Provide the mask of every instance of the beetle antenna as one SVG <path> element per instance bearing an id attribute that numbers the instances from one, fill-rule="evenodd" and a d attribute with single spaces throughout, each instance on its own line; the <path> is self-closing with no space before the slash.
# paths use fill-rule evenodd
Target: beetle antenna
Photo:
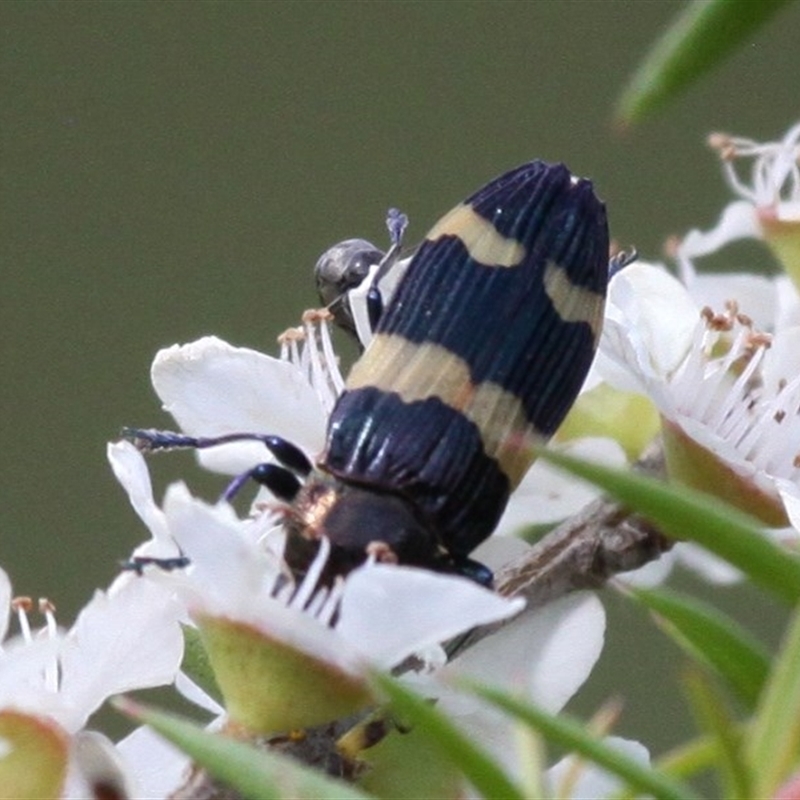
<path id="1" fill-rule="evenodd" d="M 121 435 L 144 453 L 180 449 L 206 449 L 230 443 L 245 441 L 255 441 L 263 444 L 287 470 L 306 476 L 311 472 L 313 465 L 306 455 L 297 446 L 278 436 L 252 433 L 234 433 L 213 437 L 194 437 L 170 431 L 124 427 Z"/>

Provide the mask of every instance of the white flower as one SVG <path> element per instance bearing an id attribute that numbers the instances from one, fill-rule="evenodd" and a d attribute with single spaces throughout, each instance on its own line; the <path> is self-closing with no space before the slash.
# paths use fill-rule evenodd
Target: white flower
<path id="1" fill-rule="evenodd" d="M 187 558 L 188 568 L 174 571 L 145 570 L 146 577 L 170 586 L 198 624 L 204 636 L 231 718 L 254 729 L 303 726 L 342 716 L 371 698 L 365 691 L 367 670 L 391 668 L 409 655 L 425 653 L 429 671 L 441 662 L 439 643 L 464 630 L 518 613 L 522 601 L 507 601 L 466 580 L 422 570 L 368 563 L 331 587 L 316 585 L 325 559 L 324 547 L 306 579 L 298 586 L 287 576 L 277 550 L 267 551 L 273 517 L 238 520 L 226 502 L 211 506 L 193 498 L 182 484 L 168 488 L 162 510 L 154 502 L 149 477 L 140 453 L 124 443 L 109 446 L 109 458 L 136 511 L 153 533 L 153 539 L 136 549 L 136 557 Z M 329 346 L 324 321 L 307 319 L 304 335 L 284 337 L 282 359 L 275 359 L 210 338 L 159 352 L 153 366 L 153 383 L 165 406 L 188 434 L 213 436 L 242 431 L 275 433 L 299 444 L 312 457 L 323 449 L 325 421 L 341 384 L 338 367 Z M 560 708 L 587 677 L 602 648 L 604 621 L 602 608 L 594 597 L 576 597 L 526 616 L 522 628 L 514 624 L 500 634 L 496 651 L 486 641 L 475 648 L 475 655 L 462 661 L 461 672 L 481 676 L 484 664 L 492 664 L 484 679 L 497 680 L 499 663 L 553 709 Z M 203 462 L 224 472 L 241 473 L 268 456 L 259 443 L 225 445 L 225 456 L 203 453 Z M 282 669 L 264 649 L 282 651 L 278 658 L 291 662 L 291 680 L 276 675 Z M 548 490 L 565 515 L 564 489 L 551 485 Z M 318 689 L 315 685 L 314 670 L 325 676 Z M 140 753 L 138 739 L 124 746 Z M 236 654 L 231 659 L 214 655 L 225 650 Z M 292 395 L 289 403 L 279 396 L 284 391 Z M 527 512 L 534 519 L 536 499 Z"/>
<path id="2" fill-rule="evenodd" d="M 740 198 L 725 209 L 717 227 L 705 235 L 695 230 L 687 235 L 684 246 L 695 256 L 718 250 L 724 243 L 745 237 L 763 238 L 765 227 L 774 222 L 800 222 L 800 123 L 793 125 L 780 142 L 759 143 L 749 139 L 718 134 L 711 135 L 709 144 L 719 152 L 723 165 L 724 176 L 733 193 Z M 753 159 L 750 182 L 742 180 L 737 172 L 736 163 L 737 159 Z"/>
<path id="3" fill-rule="evenodd" d="M 313 574 L 297 587 L 287 584 L 283 590 L 278 588 L 286 577 L 279 567 L 244 530 L 246 523 L 240 522 L 226 505 L 210 506 L 190 496 L 180 483 L 169 488 L 163 505 L 175 538 L 191 564 L 175 590 L 195 614 L 224 617 L 247 624 L 269 636 L 283 638 L 297 648 L 318 657 L 353 675 L 362 674 L 365 664 L 389 669 L 413 652 L 446 639 L 468 628 L 512 615 L 521 609 L 522 602 L 505 600 L 467 580 L 411 568 L 369 564 L 352 571 L 342 583 L 329 591 L 316 588 Z"/>
<path id="4" fill-rule="evenodd" d="M 176 674 L 182 654 L 182 637 L 178 623 L 178 606 L 160 586 L 122 577 L 106 592 L 98 592 L 80 613 L 74 625 L 66 633 L 57 629 L 51 606 L 42 604 L 47 626 L 40 632 L 32 632 L 22 606 L 17 605 L 22 635 L 4 643 L 0 657 L 0 715 L 12 719 L 3 727 L 8 741 L 20 745 L 14 734 L 36 724 L 42 737 L 42 747 L 32 753 L 26 769 L 61 786 L 60 797 L 80 796 L 81 788 L 91 784 L 98 765 L 113 772 L 116 758 L 109 742 L 82 730 L 91 714 L 110 696 L 135 689 L 171 684 Z M 10 582 L 0 569 L 0 601 L 7 610 L 10 597 Z M 52 746 L 44 747 L 45 736 L 63 743 L 62 762 L 54 753 Z M 0 779 L 5 787 L 13 781 L 0 757 Z M 4 611 L 0 631 L 4 636 L 9 623 Z M 125 782 L 124 774 L 118 773 L 119 780 Z"/>
<path id="5" fill-rule="evenodd" d="M 720 153 L 725 177 L 734 194 L 739 198 L 725 208 L 716 226 L 708 232 L 690 231 L 678 248 L 682 257 L 690 260 L 716 251 L 730 242 L 744 238 L 762 239 L 769 245 L 797 286 L 800 281 L 800 122 L 791 128 L 780 142 L 761 144 L 748 139 L 717 134 L 710 137 L 710 144 Z M 737 161 L 752 159 L 752 169 L 749 181 L 742 179 L 737 171 Z"/>
<path id="6" fill-rule="evenodd" d="M 0 665 L 0 706 L 50 716 L 69 732 L 77 732 L 108 697 L 138 688 L 170 684 L 175 677 L 182 653 L 182 639 L 178 623 L 178 607 L 160 587 L 140 581 L 123 579 L 118 581 L 106 592 L 98 591 L 80 613 L 74 625 L 65 633 L 58 633 L 50 621 L 48 638 L 33 637 L 17 638 L 6 643 Z"/>
<path id="7" fill-rule="evenodd" d="M 783 329 L 771 336 L 757 332 L 748 316 L 731 303 L 720 315 L 697 307 L 681 284 L 662 270 L 644 263 L 630 266 L 612 280 L 609 297 L 609 313 L 600 347 L 602 357 L 597 367 L 613 385 L 647 395 L 661 412 L 668 471 L 677 479 L 719 495 L 773 525 L 785 525 L 786 513 L 780 499 L 780 481 L 796 484 L 800 478 L 800 328 Z"/>

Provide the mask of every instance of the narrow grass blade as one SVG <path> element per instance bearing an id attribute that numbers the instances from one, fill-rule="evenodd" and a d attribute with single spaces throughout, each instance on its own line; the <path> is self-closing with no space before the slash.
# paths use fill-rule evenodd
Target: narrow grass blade
<path id="1" fill-rule="evenodd" d="M 684 676 L 683 683 L 689 703 L 699 728 L 708 734 L 716 745 L 716 771 L 720 785 L 721 796 L 745 800 L 752 797 L 751 791 L 753 780 L 743 753 L 742 737 L 735 719 L 724 698 L 704 673 L 694 665 Z"/>
<path id="2" fill-rule="evenodd" d="M 617 105 L 616 120 L 621 126 L 628 126 L 641 121 L 665 105 L 682 91 L 722 61 L 782 7 L 789 0 L 694 0 L 683 11 L 651 49 L 624 90 Z"/>
<path id="3" fill-rule="evenodd" d="M 800 608 L 797 609 L 791 622 L 764 692 L 761 703 L 750 732 L 749 747 L 750 762 L 755 773 L 757 782 L 754 793 L 756 797 L 772 797 L 781 785 L 800 764 Z"/>

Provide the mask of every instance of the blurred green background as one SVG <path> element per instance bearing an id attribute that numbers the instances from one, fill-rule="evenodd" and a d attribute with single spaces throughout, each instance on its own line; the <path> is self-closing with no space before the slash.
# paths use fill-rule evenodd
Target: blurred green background
<path id="1" fill-rule="evenodd" d="M 51 596 L 67 623 L 96 586 L 108 585 L 120 560 L 146 535 L 106 465 L 104 447 L 123 424 L 169 425 L 149 386 L 148 367 L 157 348 L 212 332 L 236 343 L 274 352 L 276 335 L 316 302 L 311 271 L 320 252 L 336 241 L 358 235 L 385 244 L 384 211 L 393 204 L 410 215 L 412 242 L 448 207 L 498 173 L 531 157 L 566 161 L 575 172 L 591 177 L 608 205 L 613 237 L 653 258 L 667 235 L 711 224 L 729 196 L 704 138 L 711 129 L 776 139 L 798 116 L 796 55 L 800 8 L 794 4 L 721 68 L 656 121 L 624 137 L 609 125 L 614 99 L 638 60 L 683 4 L 658 0 L 547 0 L 536 2 L 0 3 L 0 248 L 2 323 L 0 560 L 20 593 Z M 612 598 L 611 649 L 605 655 L 581 711 L 614 691 L 630 698 L 621 731 L 640 736 L 658 748 L 674 741 L 677 728 L 645 707 L 656 688 L 673 679 L 678 659 L 634 610 Z M 774 611 L 752 592 L 717 591 L 763 628 Z M 174 457 L 156 462 L 160 482 L 182 475 L 190 462 Z"/>

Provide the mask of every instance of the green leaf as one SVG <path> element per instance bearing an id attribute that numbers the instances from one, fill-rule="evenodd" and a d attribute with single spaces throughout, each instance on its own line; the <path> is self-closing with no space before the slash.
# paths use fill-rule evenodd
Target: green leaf
<path id="1" fill-rule="evenodd" d="M 726 57 L 747 38 L 753 36 L 760 27 L 789 0 L 693 0 L 652 48 L 631 79 L 618 101 L 616 119 L 624 127 L 640 121 L 660 108 Z"/>
<path id="2" fill-rule="evenodd" d="M 547 450 L 541 450 L 540 457 L 600 487 L 626 505 L 649 519 L 666 534 L 678 539 L 688 539 L 696 542 L 738 568 L 754 582 L 792 606 L 800 600 L 800 559 L 767 538 L 753 519 L 710 496 L 684 486 L 674 486 L 640 475 L 610 468 Z"/>
<path id="3" fill-rule="evenodd" d="M 501 767 L 487 753 L 477 746 L 466 736 L 443 714 L 424 698 L 410 691 L 398 681 L 388 676 L 376 673 L 372 676 L 376 686 L 388 696 L 394 711 L 411 724 L 417 732 L 427 737 L 430 747 L 434 754 L 440 754 L 453 762 L 464 775 L 484 797 L 508 800 L 521 800 L 524 796 L 520 789 L 511 782 Z"/>
<path id="4" fill-rule="evenodd" d="M 754 709 L 770 669 L 770 656 L 764 645 L 730 617 L 710 605 L 670 590 L 647 590 L 634 587 L 629 589 L 631 594 L 666 622 L 665 631 L 691 656 L 701 660 L 721 677 L 750 711 Z"/>
<path id="5" fill-rule="evenodd" d="M 578 753 L 629 784 L 638 792 L 649 794 L 660 800 L 692 800 L 698 796 L 689 786 L 634 760 L 596 738 L 586 730 L 586 724 L 562 714 L 555 716 L 497 689 L 473 685 L 471 689 L 478 695 L 515 717 L 527 726 L 543 734 L 548 740 L 569 751 Z"/>
<path id="6" fill-rule="evenodd" d="M 715 760 L 716 748 L 715 743 L 707 736 L 703 735 L 683 743 L 661 755 L 655 761 L 656 768 L 674 778 L 690 778 L 704 771 L 711 769 Z"/>
<path id="7" fill-rule="evenodd" d="M 716 746 L 716 755 L 715 762 L 720 783 L 721 796 L 744 800 L 751 797 L 752 777 L 743 754 L 741 733 L 735 719 L 723 697 L 715 688 L 709 678 L 698 669 L 694 668 L 688 671 L 683 681 L 689 703 L 699 727 L 708 734 Z"/>
<path id="8" fill-rule="evenodd" d="M 775 661 L 750 733 L 748 750 L 751 764 L 757 780 L 754 797 L 773 797 L 776 791 L 797 767 L 800 760 L 800 609 L 798 607 L 791 622 L 779 655 Z"/>
<path id="9" fill-rule="evenodd" d="M 370 797 L 345 782 L 334 780 L 290 758 L 217 734 L 209 733 L 188 720 L 134 702 L 126 698 L 121 698 L 115 703 L 120 710 L 146 724 L 191 757 L 194 762 L 206 768 L 212 776 L 240 792 L 243 796 L 263 800 L 279 800 L 283 798 L 305 798 L 317 800 L 365 800 Z"/>
<path id="10" fill-rule="evenodd" d="M 224 707 L 224 702 L 221 691 L 217 683 L 209 658 L 198 629 L 188 625 L 183 625 L 182 629 L 184 641 L 184 655 L 181 667 L 183 672 L 211 697 Z"/>

